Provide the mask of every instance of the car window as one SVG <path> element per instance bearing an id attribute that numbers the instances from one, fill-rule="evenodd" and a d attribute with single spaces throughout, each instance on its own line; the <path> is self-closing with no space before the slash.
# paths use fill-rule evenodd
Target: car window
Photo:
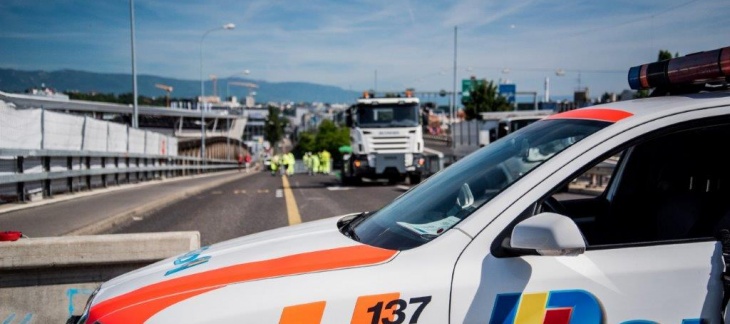
<path id="1" fill-rule="evenodd" d="M 469 216 L 511 185 L 546 161 L 552 158 L 570 146 L 610 124 L 604 121 L 569 119 L 549 119 L 536 122 L 522 129 L 494 142 L 471 154 L 421 183 L 378 211 L 355 222 L 353 228 L 346 231 L 352 237 L 363 243 L 390 249 L 409 249 L 426 243 L 439 236 Z"/>
<path id="2" fill-rule="evenodd" d="M 718 229 L 730 227 L 730 171 L 723 159 L 718 155 L 730 137 L 730 124 L 715 121 L 711 124 L 699 125 L 694 123 L 659 136 L 652 136 L 595 163 L 565 185 L 555 189 L 554 194 L 538 203 L 535 213 L 546 211 L 556 212 L 571 217 L 582 231 L 589 248 L 620 245 L 654 244 L 680 241 L 713 239 Z"/>

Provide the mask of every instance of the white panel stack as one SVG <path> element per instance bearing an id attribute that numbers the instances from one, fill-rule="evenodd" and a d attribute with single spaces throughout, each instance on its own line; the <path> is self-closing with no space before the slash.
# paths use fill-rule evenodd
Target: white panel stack
<path id="1" fill-rule="evenodd" d="M 0 130 L 0 148 L 13 149 L 41 149 L 41 110 L 36 109 L 30 110 L 18 110 L 9 106 L 5 102 L 0 101 Z"/>
<path id="2" fill-rule="evenodd" d="M 167 156 L 178 156 L 178 141 L 176 137 L 154 132 L 131 128 L 126 125 L 98 120 L 94 118 L 34 109 L 16 109 L 13 105 L 0 101 L 0 149 L 37 149 L 100 152 L 144 154 Z M 52 171 L 59 171 L 66 167 L 64 160 L 60 159 L 52 162 Z"/>
<path id="3" fill-rule="evenodd" d="M 103 152 L 107 151 L 108 131 L 108 127 L 109 123 L 91 118 L 86 117 L 84 128 L 83 150 Z"/>
<path id="4" fill-rule="evenodd" d="M 160 135 L 161 134 L 148 131 L 146 133 L 146 137 L 145 154 L 150 154 L 155 155 L 159 154 L 160 148 Z"/>
<path id="5" fill-rule="evenodd" d="M 108 123 L 109 131 L 108 135 L 107 150 L 108 152 L 123 153 L 127 152 L 127 138 L 128 140 L 127 126 L 122 124 L 112 123 Z"/>
<path id="6" fill-rule="evenodd" d="M 178 154 L 178 139 L 174 137 L 168 137 L 168 146 L 167 155 L 172 156 L 177 156 Z"/>
<path id="7" fill-rule="evenodd" d="M 128 153 L 137 153 L 141 154 L 145 153 L 145 131 L 133 128 L 129 128 L 129 148 Z"/>
<path id="8" fill-rule="evenodd" d="M 82 133 L 84 121 L 83 117 L 51 112 L 46 111 L 44 117 L 43 133 L 44 149 L 63 150 L 72 150 L 76 151 L 81 150 L 82 138 Z"/>

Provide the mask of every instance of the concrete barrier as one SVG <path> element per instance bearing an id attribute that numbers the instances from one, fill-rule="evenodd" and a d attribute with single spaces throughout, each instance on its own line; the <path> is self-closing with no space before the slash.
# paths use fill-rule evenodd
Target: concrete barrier
<path id="1" fill-rule="evenodd" d="M 200 235 L 198 231 L 180 232 L 119 234 L 84 236 L 75 236 L 21 239 L 14 242 L 0 242 L 0 324 L 63 323 L 73 315 L 80 315 L 91 292 L 100 284 L 117 276 L 157 261 L 200 248 Z"/>

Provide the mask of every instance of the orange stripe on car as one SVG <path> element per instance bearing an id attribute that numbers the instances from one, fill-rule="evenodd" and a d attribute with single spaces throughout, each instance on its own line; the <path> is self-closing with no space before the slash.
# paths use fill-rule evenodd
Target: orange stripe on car
<path id="1" fill-rule="evenodd" d="M 587 119 L 611 122 L 615 122 L 628 117 L 633 116 L 633 114 L 622 110 L 603 108 L 583 108 L 567 111 L 546 117 L 546 119 Z"/>
<path id="2" fill-rule="evenodd" d="M 326 303 L 326 301 L 320 301 L 318 302 L 289 306 L 284 308 L 280 317 L 279 324 L 320 324 L 323 316 Z"/>
<path id="3" fill-rule="evenodd" d="M 278 258 L 235 265 L 194 274 L 159 282 L 101 302 L 92 307 L 87 323 L 93 323 L 97 320 L 103 320 L 104 324 L 126 323 L 141 323 L 160 311 L 179 302 L 206 292 L 235 283 L 322 271 L 378 264 L 389 260 L 396 255 L 397 251 L 382 249 L 365 245 L 357 245 L 348 247 L 297 254 Z"/>

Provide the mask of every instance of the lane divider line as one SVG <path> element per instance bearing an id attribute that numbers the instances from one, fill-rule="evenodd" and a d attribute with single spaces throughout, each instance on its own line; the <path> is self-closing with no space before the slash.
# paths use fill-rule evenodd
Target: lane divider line
<path id="1" fill-rule="evenodd" d="M 286 176 L 282 176 L 283 187 L 286 204 L 289 226 L 299 224 L 301 223 L 301 219 L 295 199 L 288 180 Z"/>

